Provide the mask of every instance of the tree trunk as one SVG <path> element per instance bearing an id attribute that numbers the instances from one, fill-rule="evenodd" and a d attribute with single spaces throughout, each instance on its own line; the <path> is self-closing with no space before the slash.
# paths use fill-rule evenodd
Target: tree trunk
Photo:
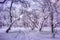
<path id="1" fill-rule="evenodd" d="M 7 28 L 6 33 L 8 33 L 12 26 L 11 23 L 12 25 L 12 17 L 11 13 L 12 15 L 11 11 L 13 2 L 13 0 L 12 0 L 10 8 L 10 13 L 9 11 L 10 15 L 10 25 L 8 29 Z"/>
<path id="2" fill-rule="evenodd" d="M 55 37 L 55 33 L 54 29 L 53 18 L 53 12 L 50 13 L 51 21 L 51 30 L 53 37 L 54 39 Z"/>

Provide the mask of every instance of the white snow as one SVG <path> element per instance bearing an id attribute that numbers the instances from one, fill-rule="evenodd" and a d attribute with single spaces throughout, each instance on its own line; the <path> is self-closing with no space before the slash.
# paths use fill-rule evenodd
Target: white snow
<path id="1" fill-rule="evenodd" d="M 19 27 L 15 28 L 12 27 L 12 28 L 9 33 L 6 33 L 4 31 L 6 31 L 7 28 L 2 28 L 2 29 L 0 29 L 0 40 L 60 40 L 60 33 L 59 34 L 56 34 L 56 37 L 55 38 L 52 38 L 52 33 L 50 31 L 45 31 L 45 30 L 41 31 L 40 33 L 39 31 L 36 30 L 32 30 L 30 28 L 19 28 Z M 60 31 L 58 31 L 59 33 Z M 58 29 L 58 28 L 57 28 Z M 2 32 L 3 31 L 3 32 Z M 3 32 L 4 32 L 4 33 Z"/>

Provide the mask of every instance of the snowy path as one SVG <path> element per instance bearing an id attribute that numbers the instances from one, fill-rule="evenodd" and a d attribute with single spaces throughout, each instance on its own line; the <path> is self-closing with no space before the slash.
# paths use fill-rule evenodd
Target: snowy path
<path id="1" fill-rule="evenodd" d="M 0 40 L 60 40 L 60 34 L 56 34 L 56 38 L 52 38 L 52 34 L 50 32 L 46 31 L 42 32 L 44 31 L 40 32 L 36 31 L 37 30 L 31 31 L 32 30 L 28 31 L 20 31 L 20 33 L 19 33 L 15 31 L 16 32 L 4 33 L 0 33 Z"/>

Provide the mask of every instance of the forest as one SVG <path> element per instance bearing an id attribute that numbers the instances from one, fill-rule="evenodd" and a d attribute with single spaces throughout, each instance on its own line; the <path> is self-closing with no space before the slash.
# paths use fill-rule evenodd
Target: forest
<path id="1" fill-rule="evenodd" d="M 0 40 L 59 40 L 60 38 L 60 0 L 0 0 Z"/>

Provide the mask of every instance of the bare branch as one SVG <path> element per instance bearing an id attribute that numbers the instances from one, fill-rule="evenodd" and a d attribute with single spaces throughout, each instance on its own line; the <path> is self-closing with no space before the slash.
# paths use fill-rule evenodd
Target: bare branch
<path id="1" fill-rule="evenodd" d="M 5 2 L 7 0 L 5 0 L 2 2 L 0 2 L 0 4 L 6 3 Z"/>

